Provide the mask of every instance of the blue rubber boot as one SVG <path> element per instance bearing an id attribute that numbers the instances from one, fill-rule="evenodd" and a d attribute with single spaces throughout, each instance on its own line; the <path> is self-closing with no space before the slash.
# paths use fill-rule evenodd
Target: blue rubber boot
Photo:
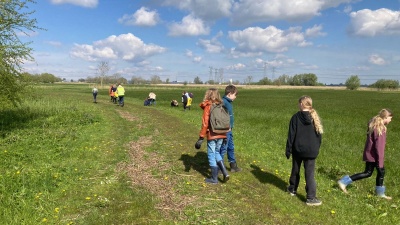
<path id="1" fill-rule="evenodd" d="M 353 182 L 350 177 L 349 175 L 346 175 L 344 176 L 337 182 L 339 187 L 343 192 L 347 194 L 348 193 L 346 187 Z"/>
<path id="2" fill-rule="evenodd" d="M 387 199 L 387 200 L 391 200 L 392 198 L 388 196 L 385 195 L 385 190 L 386 190 L 385 186 L 376 186 L 376 187 L 375 191 L 377 196 L 380 197 Z"/>

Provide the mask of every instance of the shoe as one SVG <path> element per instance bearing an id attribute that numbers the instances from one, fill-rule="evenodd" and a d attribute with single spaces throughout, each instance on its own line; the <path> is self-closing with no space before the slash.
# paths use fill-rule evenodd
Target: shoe
<path id="1" fill-rule="evenodd" d="M 312 198 L 314 199 L 308 199 L 306 200 L 306 204 L 309 206 L 318 206 L 322 204 L 322 201 L 321 201 L 316 198 Z"/>
<path id="2" fill-rule="evenodd" d="M 340 179 L 337 183 L 340 189 L 346 194 L 348 194 L 348 192 L 346 188 L 346 185 L 345 184 L 341 182 L 341 181 Z"/>
<path id="3" fill-rule="evenodd" d="M 295 196 L 297 194 L 296 191 L 292 191 L 288 186 L 287 190 L 291 196 Z"/>

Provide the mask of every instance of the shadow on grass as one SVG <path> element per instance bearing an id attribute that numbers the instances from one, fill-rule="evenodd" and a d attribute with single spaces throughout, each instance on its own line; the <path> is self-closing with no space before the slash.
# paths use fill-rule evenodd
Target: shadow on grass
<path id="1" fill-rule="evenodd" d="M 279 177 L 267 171 L 262 171 L 260 167 L 257 166 L 252 164 L 250 166 L 252 169 L 251 173 L 262 183 L 266 183 L 271 184 L 280 189 L 281 191 L 286 192 L 287 192 L 287 182 L 283 180 Z M 303 195 L 296 194 L 298 195 L 296 195 L 300 200 L 305 201 L 306 199 L 307 198 Z"/>
<path id="2" fill-rule="evenodd" d="M 208 160 L 207 153 L 206 153 L 202 151 L 199 151 L 193 156 L 186 154 L 182 154 L 179 160 L 181 160 L 182 161 L 185 168 L 183 171 L 188 172 L 192 169 L 198 172 L 204 176 L 204 177 L 208 177 L 210 176 Z"/>

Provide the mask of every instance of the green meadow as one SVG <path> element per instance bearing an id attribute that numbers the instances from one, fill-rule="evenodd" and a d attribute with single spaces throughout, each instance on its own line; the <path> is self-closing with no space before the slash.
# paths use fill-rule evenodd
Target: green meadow
<path id="1" fill-rule="evenodd" d="M 400 169 L 399 165 L 400 155 L 400 119 L 399 93 L 395 91 L 354 91 L 323 89 L 248 89 L 242 86 L 234 103 L 235 120 L 234 137 L 238 166 L 244 170 L 239 173 L 232 173 L 229 182 L 211 186 L 204 183 L 204 178 L 210 176 L 205 143 L 199 151 L 194 148 L 200 127 L 202 111 L 198 106 L 207 87 L 183 86 L 168 87 L 148 86 L 126 86 L 125 107 L 118 107 L 110 102 L 107 87 L 100 89 L 97 104 L 93 103 L 90 84 L 56 84 L 34 87 L 19 108 L 0 109 L 0 224 L 94 224 L 262 224 L 400 224 Z M 297 112 L 297 99 L 303 95 L 312 96 L 314 106 L 322 119 L 324 130 L 321 149 L 316 165 L 317 196 L 324 203 L 319 207 L 310 207 L 305 205 L 304 175 L 297 196 L 292 197 L 286 191 L 292 160 L 287 160 L 284 154 L 289 121 L 292 115 Z M 390 108 L 395 115 L 389 125 L 385 157 L 385 183 L 388 195 L 394 198 L 390 201 L 378 198 L 374 194 L 376 171 L 371 178 L 358 181 L 348 187 L 349 195 L 343 194 L 335 183 L 341 176 L 363 171 L 365 165 L 362 158 L 368 120 L 383 108 Z M 184 111 L 181 104 L 177 107 L 170 107 L 170 101 L 174 99 L 180 102 L 183 89 L 195 94 L 191 110 Z M 143 101 L 151 90 L 157 94 L 156 106 L 143 106 Z M 219 86 L 220 94 L 225 86 Z"/>

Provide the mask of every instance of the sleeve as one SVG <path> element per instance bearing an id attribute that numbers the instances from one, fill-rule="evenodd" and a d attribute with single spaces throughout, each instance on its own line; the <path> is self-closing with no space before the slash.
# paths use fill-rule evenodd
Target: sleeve
<path id="1" fill-rule="evenodd" d="M 286 146 L 286 153 L 292 153 L 292 149 L 293 145 L 296 135 L 297 126 L 296 122 L 295 117 L 294 115 L 291 119 L 289 124 L 288 135 Z"/>
<path id="2" fill-rule="evenodd" d="M 379 166 L 379 168 L 383 168 L 384 166 L 384 154 L 386 142 L 386 132 L 383 132 L 382 135 L 378 135 L 378 134 L 379 133 L 374 131 L 374 138 L 376 151 L 377 159 L 376 159 Z"/>
<path id="3" fill-rule="evenodd" d="M 209 124 L 210 111 L 211 107 L 210 105 L 209 105 L 205 107 L 203 111 L 202 122 L 202 124 L 199 136 L 204 138 L 205 137 L 206 137 Z"/>

